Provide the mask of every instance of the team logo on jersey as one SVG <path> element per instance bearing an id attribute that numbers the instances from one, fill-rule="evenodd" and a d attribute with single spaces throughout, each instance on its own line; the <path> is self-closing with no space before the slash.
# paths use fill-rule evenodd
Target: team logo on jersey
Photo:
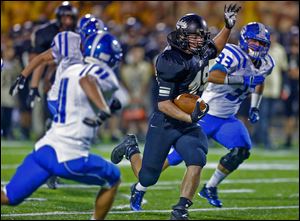
<path id="1" fill-rule="evenodd" d="M 176 25 L 176 28 L 179 29 L 179 28 L 186 29 L 187 27 L 187 23 L 184 21 L 178 21 Z"/>

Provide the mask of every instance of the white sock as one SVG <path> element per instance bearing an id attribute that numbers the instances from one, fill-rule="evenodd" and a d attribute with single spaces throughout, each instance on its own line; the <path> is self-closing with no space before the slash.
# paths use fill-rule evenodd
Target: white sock
<path id="1" fill-rule="evenodd" d="M 226 174 L 222 172 L 218 169 L 216 169 L 214 173 L 210 179 L 207 183 L 206 185 L 207 189 L 209 187 L 215 187 L 229 174 Z"/>
<path id="2" fill-rule="evenodd" d="M 96 220 L 94 217 L 94 215 L 93 215 L 90 220 Z"/>
<path id="3" fill-rule="evenodd" d="M 142 186 L 140 183 L 138 183 L 135 188 L 139 191 L 147 192 L 145 191 L 147 191 L 147 187 Z"/>

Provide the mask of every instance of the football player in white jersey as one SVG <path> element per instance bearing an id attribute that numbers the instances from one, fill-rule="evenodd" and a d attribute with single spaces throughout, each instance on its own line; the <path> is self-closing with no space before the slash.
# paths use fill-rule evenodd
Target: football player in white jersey
<path id="1" fill-rule="evenodd" d="M 54 38 L 51 45 L 51 48 L 35 57 L 26 67 L 18 77 L 15 82 L 11 87 L 9 93 L 14 96 L 21 88 L 23 90 L 26 79 L 37 67 L 43 63 L 56 63 L 57 65 L 55 80 L 50 90 L 47 94 L 47 105 L 52 117 L 55 117 L 57 113 L 58 88 L 60 83 L 60 75 L 66 68 L 74 64 L 83 63 L 83 59 L 81 49 L 82 42 L 90 35 L 100 30 L 106 29 L 103 22 L 99 19 L 94 18 L 90 15 L 84 15 L 78 22 L 77 33 L 70 31 L 59 32 Z M 40 95 L 38 91 L 38 86 L 43 72 L 34 72 L 31 83 L 31 89 L 27 101 L 28 106 L 33 107 L 36 100 L 40 101 Z M 47 186 L 51 189 L 56 189 L 58 180 L 56 177 L 52 177 L 47 181 Z M 48 123 L 52 122 L 48 119 Z"/>
<path id="2" fill-rule="evenodd" d="M 271 42 L 269 32 L 263 24 L 256 22 L 252 22 L 243 27 L 240 36 L 239 45 L 227 44 L 216 60 L 215 65 L 211 68 L 208 80 L 209 83 L 202 96 L 202 99 L 209 104 L 209 111 L 198 123 L 203 129 L 207 136 L 212 138 L 219 143 L 228 149 L 230 152 L 221 158 L 216 170 L 210 179 L 198 194 L 200 196 L 207 199 L 210 204 L 217 207 L 222 207 L 222 202 L 218 199 L 217 190 L 217 185 L 231 173 L 237 169 L 239 165 L 250 156 L 251 140 L 248 131 L 243 123 L 235 117 L 243 100 L 251 93 L 251 107 L 249 111 L 249 122 L 254 123 L 259 120 L 259 106 L 262 98 L 263 88 L 263 82 L 266 76 L 271 73 L 275 64 L 272 58 L 268 53 Z M 182 158 L 173 148 L 169 154 L 166 162 L 164 166 L 165 168 L 169 165 L 176 165 L 182 162 Z"/>
<path id="3" fill-rule="evenodd" d="M 75 64 L 70 66 L 61 73 L 58 100 L 58 112 L 54 119 L 52 126 L 47 132 L 35 145 L 33 152 L 27 156 L 10 181 L 1 192 L 1 205 L 18 205 L 40 187 L 52 175 L 61 177 L 90 185 L 98 185 L 102 187 L 96 199 L 95 208 L 93 219 L 104 219 L 111 207 L 120 182 L 120 170 L 116 166 L 100 157 L 90 153 L 90 145 L 96 129 L 119 107 L 108 106 L 107 104 L 112 94 L 118 89 L 119 83 L 111 68 L 122 58 L 122 52 L 119 42 L 110 34 L 105 31 L 93 34 L 87 38 L 84 44 L 83 51 L 84 60 L 85 64 Z M 98 113 L 93 112 L 95 107 L 98 109 Z"/>

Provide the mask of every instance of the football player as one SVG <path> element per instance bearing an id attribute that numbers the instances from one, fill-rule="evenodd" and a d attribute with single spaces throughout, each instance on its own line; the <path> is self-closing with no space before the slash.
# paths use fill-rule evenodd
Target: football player
<path id="1" fill-rule="evenodd" d="M 47 132 L 35 145 L 33 152 L 27 156 L 10 181 L 1 192 L 1 205 L 18 205 L 35 191 L 52 175 L 58 176 L 86 184 L 91 185 L 98 185 L 102 187 L 96 199 L 95 208 L 93 219 L 104 219 L 112 204 L 120 182 L 120 171 L 116 166 L 99 156 L 89 153 L 91 143 L 96 129 L 120 107 L 115 105 L 115 100 L 113 100 L 111 95 L 118 89 L 119 85 L 117 78 L 111 68 L 122 58 L 122 52 L 119 42 L 110 34 L 105 31 L 93 34 L 87 38 L 84 44 L 83 56 L 85 64 L 74 64 L 65 69 L 61 75 L 59 90 L 58 105 L 58 112 L 54 119 L 52 126 Z M 98 111 L 97 115 L 94 110 L 95 106 Z M 111 101 L 111 106 L 106 104 Z"/>
<path id="2" fill-rule="evenodd" d="M 207 137 L 196 123 L 207 113 L 201 111 L 199 101 L 191 115 L 187 114 L 174 105 L 172 100 L 180 94 L 184 93 L 201 94 L 208 77 L 208 68 L 209 60 L 216 57 L 219 52 L 221 52 L 229 37 L 231 30 L 234 26 L 236 21 L 236 16 L 241 7 L 237 5 L 230 4 L 229 7 L 225 6 L 225 26 L 219 34 L 212 41 L 210 38 L 206 21 L 200 16 L 195 14 L 188 14 L 179 19 L 176 25 L 176 30 L 172 32 L 168 35 L 168 41 L 169 45 L 158 57 L 156 64 L 157 79 L 159 87 L 158 105 L 150 120 L 148 129 L 143 157 L 142 159 L 134 136 L 127 136 L 122 143 L 115 147 L 111 155 L 112 162 L 119 163 L 122 159 L 124 155 L 131 163 L 134 173 L 138 178 L 138 182 L 131 187 L 131 196 L 130 203 L 131 209 L 137 211 L 141 210 L 141 203 L 144 195 L 148 187 L 155 184 L 159 178 L 165 160 L 172 145 L 182 156 L 187 166 L 187 171 L 184 177 L 181 187 L 180 199 L 177 204 L 173 206 L 173 210 L 171 214 L 171 219 L 177 220 L 188 219 L 188 213 L 187 209 L 192 205 L 192 200 L 199 183 L 201 171 L 206 163 L 207 145 Z"/>
<path id="3" fill-rule="evenodd" d="M 227 44 L 216 60 L 215 65 L 211 68 L 208 80 L 210 82 L 201 97 L 208 103 L 210 108 L 208 112 L 198 123 L 203 129 L 206 135 L 216 141 L 229 150 L 229 152 L 221 158 L 215 171 L 210 180 L 206 183 L 198 194 L 200 196 L 207 199 L 210 204 L 217 207 L 222 207 L 222 202 L 218 198 L 217 191 L 217 187 L 228 175 L 234 171 L 250 156 L 251 142 L 249 134 L 247 129 L 243 123 L 235 117 L 244 99 L 251 93 L 251 107 L 249 111 L 249 122 L 256 123 L 259 119 L 259 106 L 262 98 L 263 88 L 263 82 L 266 76 L 272 73 L 274 65 L 274 61 L 268 52 L 271 43 L 269 31 L 263 24 L 256 22 L 252 22 L 243 27 L 240 34 L 239 45 Z M 172 149 L 169 154 L 165 166 L 170 165 L 176 165 L 182 162 L 182 158 L 176 150 Z"/>
<path id="4" fill-rule="evenodd" d="M 56 70 L 56 75 L 55 80 L 50 90 L 47 94 L 47 101 L 48 109 L 53 118 L 57 113 L 57 107 L 58 89 L 60 82 L 60 74 L 69 66 L 78 63 L 83 63 L 81 48 L 81 42 L 90 35 L 100 30 L 104 30 L 105 28 L 104 24 L 100 19 L 92 18 L 87 19 L 87 16 L 83 16 L 78 23 L 83 25 L 79 30 L 79 34 L 72 31 L 64 31 L 59 33 L 55 36 L 50 49 L 49 49 L 35 57 L 27 66 L 18 77 L 15 82 L 10 89 L 10 94 L 15 95 L 19 90 L 24 88 L 25 82 L 27 77 L 38 67 L 45 64 L 54 62 L 58 66 Z M 29 95 L 27 99 L 28 106 L 33 107 L 36 99 L 40 101 L 40 95 L 38 91 L 38 86 L 43 72 L 39 71 L 34 72 L 31 84 L 31 89 Z M 57 179 L 52 176 L 47 183 L 48 187 L 52 189 L 56 189 Z"/>

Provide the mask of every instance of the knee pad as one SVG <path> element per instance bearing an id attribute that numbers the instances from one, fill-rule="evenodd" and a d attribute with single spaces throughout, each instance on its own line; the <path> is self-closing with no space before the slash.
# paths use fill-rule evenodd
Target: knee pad
<path id="1" fill-rule="evenodd" d="M 147 187 L 154 185 L 155 185 L 159 178 L 161 172 L 162 171 L 154 168 L 149 168 L 151 167 L 144 168 L 142 167 L 141 171 L 139 173 L 139 181 L 142 186 Z"/>
<path id="2" fill-rule="evenodd" d="M 181 163 L 183 160 L 181 156 L 179 154 L 175 149 L 172 149 L 172 152 L 169 153 L 167 157 L 169 165 L 174 166 L 175 166 Z"/>
<path id="3" fill-rule="evenodd" d="M 238 168 L 239 165 L 245 160 L 249 158 L 250 154 L 249 149 L 247 148 L 241 147 L 238 147 L 234 148 L 227 154 L 220 159 L 220 164 L 225 168 L 230 171 L 233 171 Z"/>

